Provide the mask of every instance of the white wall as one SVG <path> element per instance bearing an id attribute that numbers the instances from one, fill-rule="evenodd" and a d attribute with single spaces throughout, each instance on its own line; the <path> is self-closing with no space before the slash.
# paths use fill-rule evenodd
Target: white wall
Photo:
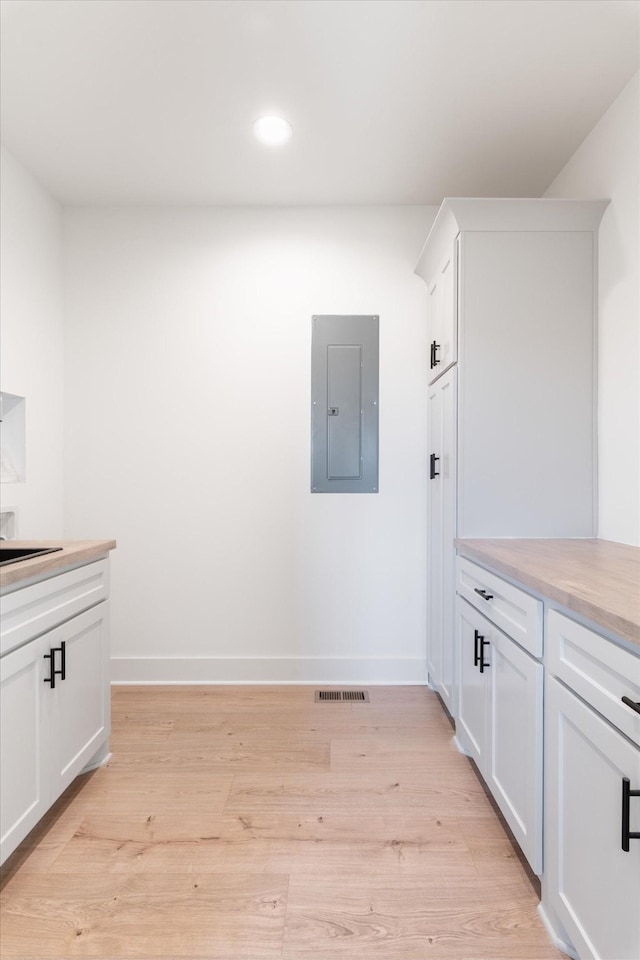
<path id="1" fill-rule="evenodd" d="M 601 222 L 599 246 L 599 379 L 598 424 L 599 446 L 599 537 L 640 546 L 640 248 L 639 244 L 640 206 L 639 192 L 640 162 L 640 75 L 635 75 L 544 194 L 549 197 L 610 198 L 611 202 Z"/>
<path id="2" fill-rule="evenodd" d="M 113 670 L 115 679 L 174 679 L 361 681 L 425 680 L 425 591 L 426 363 L 425 285 L 412 271 L 436 208 L 65 210 L 65 252 L 67 294 L 65 535 L 72 538 L 114 536 L 119 544 L 113 556 Z M 312 495 L 309 490 L 310 366 L 311 315 L 315 313 L 378 313 L 381 318 L 380 381 L 380 493 L 376 495 Z"/>
<path id="3" fill-rule="evenodd" d="M 3 511 L 15 506 L 18 511 L 18 535 L 23 538 L 58 538 L 62 536 L 63 484 L 63 313 L 61 275 L 61 209 L 10 152 L 2 147 L 1 157 L 0 242 L 2 284 L 0 308 L 1 363 L 0 384 L 2 391 L 26 397 L 26 483 L 3 483 L 0 492 Z"/>

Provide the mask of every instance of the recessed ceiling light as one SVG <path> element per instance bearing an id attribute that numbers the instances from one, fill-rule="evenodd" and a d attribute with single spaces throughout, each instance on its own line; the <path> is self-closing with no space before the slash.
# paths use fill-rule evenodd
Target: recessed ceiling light
<path id="1" fill-rule="evenodd" d="M 286 120 L 277 116 L 264 116 L 255 121 L 253 125 L 253 130 L 254 134 L 259 141 L 270 146 L 278 146 L 283 144 L 289 140 L 293 132 L 291 124 Z"/>

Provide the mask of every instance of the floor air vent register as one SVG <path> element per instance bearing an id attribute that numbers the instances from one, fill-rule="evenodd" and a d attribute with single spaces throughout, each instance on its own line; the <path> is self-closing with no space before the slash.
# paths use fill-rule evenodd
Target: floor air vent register
<path id="1" fill-rule="evenodd" d="M 362 690 L 316 690 L 314 702 L 369 702 L 369 692 Z"/>

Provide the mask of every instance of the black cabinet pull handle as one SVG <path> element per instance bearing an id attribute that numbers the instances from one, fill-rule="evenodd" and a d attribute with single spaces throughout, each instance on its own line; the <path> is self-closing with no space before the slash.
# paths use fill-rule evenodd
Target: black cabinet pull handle
<path id="1" fill-rule="evenodd" d="M 440 348 L 440 346 L 435 340 L 431 342 L 430 351 L 430 368 L 432 369 L 441 362 L 437 357 L 437 352 Z"/>
<path id="2" fill-rule="evenodd" d="M 480 640 L 479 668 L 481 673 L 484 673 L 484 670 L 490 666 L 490 663 L 484 661 L 484 647 L 489 645 L 489 641 L 481 637 Z"/>
<path id="3" fill-rule="evenodd" d="M 437 470 L 436 472 L 435 466 L 436 462 L 439 462 L 440 458 L 436 456 L 433 452 L 430 456 L 430 479 L 433 479 L 441 474 Z"/>
<path id="4" fill-rule="evenodd" d="M 629 697 L 623 696 L 621 699 L 624 704 L 628 706 L 637 713 L 640 714 L 640 702 L 636 702 L 632 701 Z"/>
<path id="5" fill-rule="evenodd" d="M 479 633 L 478 629 L 474 629 L 474 666 L 478 666 L 480 662 L 479 645 L 479 641 L 483 641 L 484 639 Z"/>
<path id="6" fill-rule="evenodd" d="M 44 654 L 43 658 L 50 661 L 50 676 L 44 678 L 43 683 L 50 683 L 51 689 L 55 689 L 55 678 L 56 674 L 55 667 L 55 648 L 52 648 L 48 654 Z"/>
<path id="7" fill-rule="evenodd" d="M 42 656 L 50 661 L 50 676 L 44 678 L 44 682 L 50 684 L 51 689 L 55 689 L 55 679 L 57 676 L 64 680 L 66 679 L 66 641 L 61 641 L 61 646 L 51 648 L 49 653 Z M 56 653 L 60 652 L 60 668 L 56 669 Z"/>
<path id="8" fill-rule="evenodd" d="M 484 589 L 478 588 L 474 588 L 474 592 L 478 593 L 484 600 L 488 601 L 493 599 L 493 595 L 487 593 Z"/>
<path id="9" fill-rule="evenodd" d="M 640 839 L 640 832 L 630 832 L 630 797 L 640 797 L 640 790 L 630 790 L 630 779 L 624 776 L 622 779 L 622 840 L 621 847 L 624 852 L 629 852 L 629 844 L 631 839 Z"/>

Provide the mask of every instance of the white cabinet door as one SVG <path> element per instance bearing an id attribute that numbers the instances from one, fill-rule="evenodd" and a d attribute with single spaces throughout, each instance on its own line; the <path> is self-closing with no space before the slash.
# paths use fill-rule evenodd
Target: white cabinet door
<path id="1" fill-rule="evenodd" d="M 428 325 L 430 345 L 430 361 L 429 382 L 432 382 L 450 367 L 457 359 L 457 288 L 456 247 L 452 246 L 451 250 L 428 285 Z"/>
<path id="2" fill-rule="evenodd" d="M 457 696 L 455 644 L 455 549 L 456 467 L 456 396 L 457 372 L 454 367 L 438 383 L 441 394 L 441 414 L 442 418 L 440 474 L 441 498 L 442 538 L 441 561 L 442 565 L 441 580 L 442 605 L 441 622 L 442 644 L 440 693 L 453 717 L 457 716 Z"/>
<path id="3" fill-rule="evenodd" d="M 64 644 L 64 676 L 56 678 L 55 696 L 52 723 L 56 738 L 51 750 L 51 784 L 52 800 L 59 796 L 98 750 L 108 736 L 110 725 L 108 626 L 109 601 L 105 601 L 67 622 L 47 635 L 49 643 L 59 648 Z M 56 663 L 61 667 L 61 656 Z"/>
<path id="4" fill-rule="evenodd" d="M 465 600 L 457 597 L 457 624 L 459 643 L 459 698 L 456 731 L 461 745 L 474 760 L 534 872 L 542 873 L 543 671 L 543 666 L 518 646 Z"/>
<path id="5" fill-rule="evenodd" d="M 490 666 L 489 726 L 491 738 L 488 767 L 484 773 L 488 785 L 515 837 L 533 870 L 538 875 L 542 873 L 542 793 L 543 771 L 543 666 L 497 629 L 491 633 Z"/>
<path id="6" fill-rule="evenodd" d="M 485 769 L 488 746 L 488 673 L 484 665 L 481 673 L 480 664 L 489 664 L 488 644 L 494 627 L 463 599 L 457 597 L 457 607 L 459 698 L 456 730 L 462 746 L 475 761 L 482 773 Z"/>
<path id="7" fill-rule="evenodd" d="M 0 660 L 0 730 L 2 765 L 0 781 L 0 861 L 5 860 L 43 815 L 49 807 L 48 755 L 50 744 L 48 738 L 49 725 L 42 712 L 46 704 L 45 696 L 49 691 L 42 681 L 49 676 L 48 661 L 43 660 L 44 638 L 39 638 L 13 651 Z"/>
<path id="8" fill-rule="evenodd" d="M 442 475 L 441 467 L 442 459 L 442 393 L 438 383 L 428 389 L 428 444 L 430 453 L 429 476 L 427 490 L 428 527 L 427 532 L 428 566 L 427 564 L 428 642 L 427 664 L 430 682 L 435 689 L 439 689 L 442 677 Z"/>
<path id="9" fill-rule="evenodd" d="M 630 839 L 628 852 L 623 849 L 623 778 L 628 778 L 632 790 L 640 790 L 640 750 L 556 680 L 550 677 L 547 688 L 545 843 L 545 882 L 548 886 L 552 904 L 582 960 L 636 960 L 640 955 L 640 839 Z M 640 796 L 629 799 L 630 831 L 640 833 Z"/>
<path id="10" fill-rule="evenodd" d="M 428 668 L 431 683 L 439 692 L 452 715 L 456 713 L 454 601 L 455 603 L 455 552 L 454 548 L 455 526 L 456 442 L 455 418 L 456 406 L 456 370 L 452 369 L 428 389 L 428 420 L 430 459 L 428 487 Z"/>

